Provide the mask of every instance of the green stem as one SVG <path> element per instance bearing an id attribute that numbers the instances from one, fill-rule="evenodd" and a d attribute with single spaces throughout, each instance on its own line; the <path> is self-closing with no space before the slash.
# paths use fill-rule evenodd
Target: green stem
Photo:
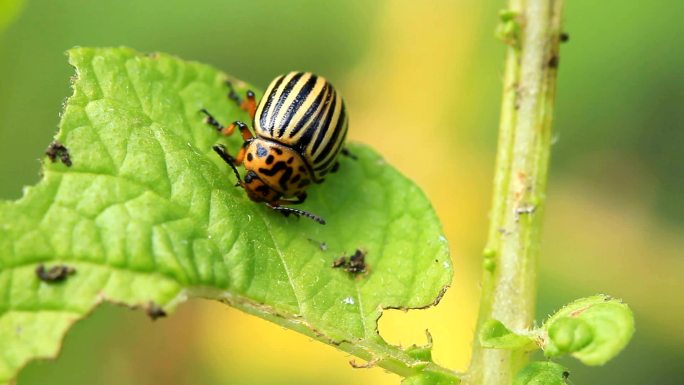
<path id="1" fill-rule="evenodd" d="M 473 385 L 511 385 L 515 373 L 528 361 L 525 351 L 484 349 L 480 345 L 477 336 L 484 322 L 495 318 L 514 331 L 527 329 L 533 325 L 536 296 L 536 268 L 539 249 L 541 222 L 544 205 L 551 140 L 551 126 L 555 93 L 563 0 L 509 0 L 509 9 L 517 15 L 510 23 L 516 23 L 514 27 L 506 30 L 515 32 L 507 52 L 499 140 L 494 182 L 494 192 L 488 240 L 484 253 L 485 259 L 480 310 L 470 369 L 465 383 Z"/>

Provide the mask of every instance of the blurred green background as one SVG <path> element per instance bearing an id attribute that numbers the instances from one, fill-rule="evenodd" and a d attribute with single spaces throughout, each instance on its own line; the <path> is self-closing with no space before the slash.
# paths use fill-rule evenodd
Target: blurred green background
<path id="1" fill-rule="evenodd" d="M 295 69 L 317 71 L 333 81 L 345 96 L 351 116 L 351 138 L 373 146 L 424 189 L 436 207 L 451 244 L 457 276 L 440 306 L 424 311 L 388 312 L 380 319 L 380 332 L 391 342 L 404 345 L 424 342 L 423 329 L 429 328 L 435 339 L 435 358 L 441 365 L 466 370 L 479 293 L 480 253 L 485 241 L 500 101 L 504 46 L 493 38 L 497 12 L 504 1 L 293 1 L 261 0 L 241 1 L 27 0 L 15 19 L 5 27 L 16 1 L 0 0 L 0 115 L 0 198 L 17 199 L 23 186 L 38 182 L 39 158 L 56 130 L 62 101 L 70 94 L 69 78 L 72 74 L 63 52 L 74 45 L 111 46 L 126 45 L 144 51 L 163 51 L 214 65 L 238 77 L 262 86 L 277 74 Z M 562 47 L 558 89 L 556 132 L 542 250 L 538 319 L 577 297 L 603 292 L 623 298 L 636 312 L 637 333 L 625 352 L 602 368 L 585 368 L 568 358 L 574 384 L 684 384 L 684 51 L 682 47 L 684 2 L 675 0 L 606 2 L 575 0 L 566 4 L 566 27 L 571 40 Z M 19 384 L 226 384 L 349 383 L 396 384 L 400 379 L 379 369 L 352 370 L 348 355 L 212 301 L 194 301 L 180 307 L 176 315 L 153 323 L 143 313 L 105 304 L 69 332 L 60 358 L 53 362 L 33 362 L 19 376 Z"/>

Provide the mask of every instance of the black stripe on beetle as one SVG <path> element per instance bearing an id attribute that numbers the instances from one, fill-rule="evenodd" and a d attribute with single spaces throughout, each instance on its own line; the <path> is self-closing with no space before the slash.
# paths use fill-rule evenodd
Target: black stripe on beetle
<path id="1" fill-rule="evenodd" d="M 266 101 L 262 110 L 261 108 L 262 113 L 260 117 L 260 123 L 262 127 L 266 127 L 266 121 L 267 115 L 273 101 L 277 95 L 277 90 L 285 77 L 284 75 L 275 79 L 275 83 L 273 87 L 273 91 L 268 95 L 264 97 Z"/>
<path id="2" fill-rule="evenodd" d="M 308 97 L 317 81 L 317 76 L 311 75 L 300 91 L 295 98 L 294 102 L 287 107 L 287 111 L 281 124 L 278 133 L 278 137 L 283 136 L 286 129 L 289 125 L 295 115 L 300 109 L 302 105 Z"/>
<path id="3" fill-rule="evenodd" d="M 289 95 L 292 90 L 297 83 L 299 79 L 303 76 L 303 73 L 299 73 L 294 75 L 284 88 L 282 92 L 279 96 L 276 104 L 271 112 L 271 117 L 269 123 L 269 129 L 272 136 L 273 136 L 273 131 L 276 123 L 276 119 L 279 114 L 282 107 Z"/>
<path id="4" fill-rule="evenodd" d="M 323 99 L 327 94 L 328 85 L 326 84 L 316 97 L 316 99 L 312 102 L 310 106 L 301 119 L 292 127 L 288 136 L 289 138 L 293 138 L 311 119 L 316 120 L 313 114 L 319 111 L 319 107 Z"/>

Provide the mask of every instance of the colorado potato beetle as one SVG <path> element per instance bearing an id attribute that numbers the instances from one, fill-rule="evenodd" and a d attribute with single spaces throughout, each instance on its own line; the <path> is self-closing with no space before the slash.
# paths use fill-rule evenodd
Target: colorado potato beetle
<path id="1" fill-rule="evenodd" d="M 324 78 L 308 72 L 292 72 L 274 78 L 257 105 L 253 91 L 247 91 L 244 100 L 236 94 L 229 82 L 230 91 L 228 96 L 239 104 L 242 109 L 249 113 L 256 136 L 252 134 L 245 123 L 237 120 L 225 128 L 205 109 L 200 110 L 206 115 L 205 122 L 212 126 L 222 134 L 228 136 L 237 128 L 240 132 L 244 141 L 236 157 L 231 156 L 223 145 L 213 145 L 214 151 L 231 167 L 238 180 L 237 186 L 241 186 L 252 201 L 265 202 L 268 207 L 287 215 L 305 216 L 325 225 L 323 218 L 306 211 L 284 206 L 303 203 L 307 196 L 306 189 L 312 183 L 322 183 L 327 173 L 336 171 L 339 166 L 337 158 L 339 153 L 350 155 L 343 147 L 348 128 L 348 118 L 343 100 L 330 83 Z M 236 168 L 243 164 L 246 171 L 243 179 Z"/>

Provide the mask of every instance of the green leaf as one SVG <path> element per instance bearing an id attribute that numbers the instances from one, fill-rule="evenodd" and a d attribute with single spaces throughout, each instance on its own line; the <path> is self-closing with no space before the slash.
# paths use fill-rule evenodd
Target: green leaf
<path id="1" fill-rule="evenodd" d="M 481 328 L 479 337 L 480 343 L 484 348 L 503 349 L 519 349 L 528 346 L 534 346 L 535 339 L 529 336 L 517 334 L 508 329 L 498 320 L 491 319 L 485 322 Z"/>
<path id="2" fill-rule="evenodd" d="M 620 300 L 604 295 L 598 295 L 577 300 L 566 306 L 548 319 L 541 329 L 546 331 L 548 337 L 544 340 L 543 346 L 546 357 L 554 357 L 566 354 L 571 354 L 587 365 L 602 365 L 617 355 L 628 343 L 634 333 L 634 317 L 629 307 Z"/>
<path id="3" fill-rule="evenodd" d="M 513 385 L 564 385 L 569 373 L 566 368 L 558 364 L 551 362 L 531 362 L 524 367 L 516 376 L 513 382 Z"/>
<path id="4" fill-rule="evenodd" d="M 241 189 L 234 187 L 235 176 L 210 147 L 219 141 L 234 153 L 240 146 L 240 137 L 222 138 L 205 124 L 199 110 L 206 107 L 223 123 L 249 119 L 226 95 L 226 75 L 206 65 L 184 61 L 165 54 L 143 55 L 126 48 L 104 49 L 76 48 L 69 51 L 69 62 L 77 69 L 73 95 L 67 100 L 56 139 L 68 149 L 71 167 L 60 161 L 65 152 L 58 152 L 55 162 L 45 161 L 41 183 L 27 189 L 20 201 L 0 203 L 0 365 L 0 383 L 9 382 L 29 359 L 56 356 L 62 337 L 72 323 L 88 314 L 103 300 L 146 309 L 153 318 L 168 313 L 190 297 L 213 298 L 336 346 L 404 376 L 441 369 L 426 358 L 421 360 L 383 341 L 377 331 L 377 320 L 384 308 L 421 308 L 436 304 L 450 282 L 452 271 L 447 245 L 435 213 L 421 190 L 363 145 L 349 146 L 359 160 L 344 157 L 339 172 L 308 191 L 310 198 L 302 207 L 327 219 L 325 227 L 304 218 L 285 217 L 249 200 Z M 358 249 L 366 250 L 367 273 L 355 276 L 331 266 L 335 259 Z M 72 270 L 59 281 L 40 280 L 35 270 L 43 264 L 43 278 L 61 265 Z M 233 79 L 239 93 L 245 93 L 248 85 Z"/>

